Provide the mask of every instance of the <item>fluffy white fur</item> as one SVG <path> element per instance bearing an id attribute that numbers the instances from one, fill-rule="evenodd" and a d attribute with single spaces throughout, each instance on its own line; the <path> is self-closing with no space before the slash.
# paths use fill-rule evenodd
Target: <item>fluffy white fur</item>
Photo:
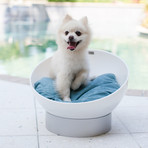
<path id="1" fill-rule="evenodd" d="M 57 35 L 57 39 L 58 49 L 51 59 L 49 65 L 50 70 L 49 77 L 56 80 L 56 88 L 59 93 L 61 97 L 64 101 L 70 101 L 70 89 L 71 87 L 74 91 L 75 90 L 79 88 L 81 84 L 85 84 L 87 81 L 89 73 L 89 71 L 87 59 L 87 48 L 90 41 L 91 36 L 90 29 L 88 25 L 88 22 L 87 17 L 83 17 L 82 19 L 78 20 L 73 19 L 70 15 L 66 15 L 58 31 Z M 80 42 L 76 47 L 75 49 L 71 51 L 72 50 L 68 49 L 69 43 L 68 45 L 69 40 L 69 36 L 73 36 L 75 42 L 81 41 Z M 76 35 L 76 31 L 82 32 L 80 36 Z M 65 34 L 66 31 L 68 31 L 68 34 Z"/>

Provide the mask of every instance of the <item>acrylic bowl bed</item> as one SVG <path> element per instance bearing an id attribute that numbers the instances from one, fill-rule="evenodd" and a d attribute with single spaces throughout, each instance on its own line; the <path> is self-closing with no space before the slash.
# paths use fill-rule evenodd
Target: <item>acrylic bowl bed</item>
<path id="1" fill-rule="evenodd" d="M 108 52 L 107 52 L 101 50 L 97 51 L 88 51 L 89 56 L 90 68 L 90 76 L 98 76 L 105 73 L 114 73 L 119 84 L 120 84 L 120 88 L 113 93 L 107 96 L 100 99 L 88 102 L 78 103 L 71 103 L 54 101 L 46 98 L 40 95 L 34 88 L 34 83 L 43 77 L 48 77 L 49 69 L 48 68 L 49 58 L 40 63 L 33 71 L 31 75 L 30 82 L 33 92 L 35 97 L 46 111 L 46 126 L 48 130 L 56 134 L 66 136 L 79 137 L 83 137 L 94 136 L 106 133 L 111 129 L 111 113 L 115 107 L 119 104 L 126 91 L 128 82 L 128 70 L 126 64 L 118 57 Z"/>

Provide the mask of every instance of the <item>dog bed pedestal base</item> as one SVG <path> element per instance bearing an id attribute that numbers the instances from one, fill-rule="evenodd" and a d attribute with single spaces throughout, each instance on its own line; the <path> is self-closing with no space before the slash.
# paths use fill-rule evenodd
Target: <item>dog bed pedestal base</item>
<path id="1" fill-rule="evenodd" d="M 95 136 L 103 134 L 107 132 L 111 129 L 111 114 L 109 114 L 105 116 L 96 118 L 86 119 L 81 119 L 65 118 L 53 115 L 47 112 L 46 113 L 46 128 L 50 131 L 58 135 L 74 137 L 86 137 Z"/>

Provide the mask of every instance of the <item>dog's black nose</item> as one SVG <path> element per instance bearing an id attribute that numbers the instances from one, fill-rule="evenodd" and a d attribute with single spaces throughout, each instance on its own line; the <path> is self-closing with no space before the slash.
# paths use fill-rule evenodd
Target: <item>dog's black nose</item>
<path id="1" fill-rule="evenodd" d="M 72 41 L 74 38 L 74 36 L 69 36 L 69 40 Z"/>

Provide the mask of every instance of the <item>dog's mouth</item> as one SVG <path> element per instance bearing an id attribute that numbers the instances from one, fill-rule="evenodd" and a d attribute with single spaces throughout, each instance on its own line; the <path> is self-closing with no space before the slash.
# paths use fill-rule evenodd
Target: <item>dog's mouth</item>
<path id="1" fill-rule="evenodd" d="M 68 45 L 67 49 L 70 49 L 71 51 L 75 50 L 75 49 L 82 40 L 81 40 L 77 42 L 68 41 L 67 43 Z"/>

